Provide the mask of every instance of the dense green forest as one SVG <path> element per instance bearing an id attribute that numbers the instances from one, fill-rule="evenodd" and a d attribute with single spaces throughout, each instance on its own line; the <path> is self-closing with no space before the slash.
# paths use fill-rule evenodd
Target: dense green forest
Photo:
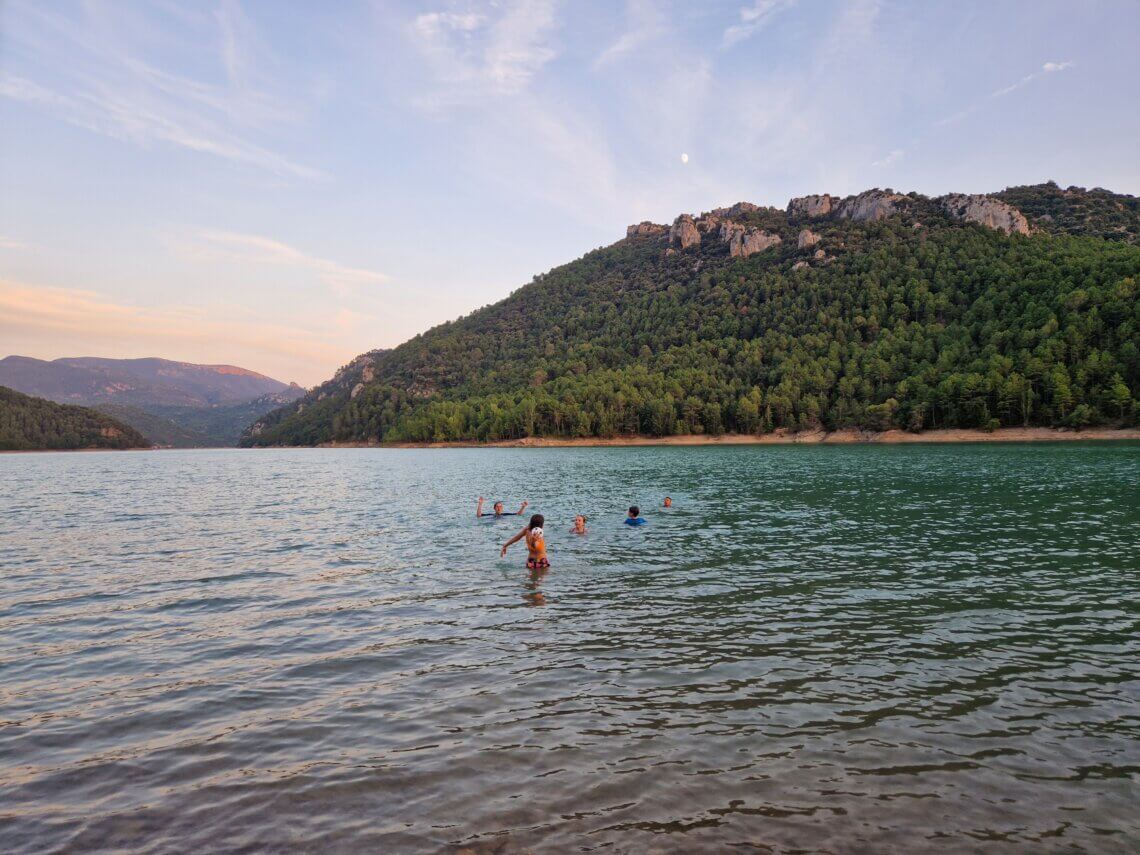
<path id="1" fill-rule="evenodd" d="M 168 418 L 148 412 L 140 408 L 118 403 L 102 403 L 91 408 L 137 430 L 153 444 L 162 447 L 185 448 L 208 447 L 222 444 L 207 436 L 176 423 Z"/>
<path id="2" fill-rule="evenodd" d="M 85 407 L 59 404 L 20 393 L 0 386 L 0 450 L 67 450 L 93 448 L 118 449 L 148 447 L 151 443 L 134 429 L 118 422 L 108 416 Z"/>
<path id="3" fill-rule="evenodd" d="M 1039 185 L 1012 187 L 993 196 L 1014 206 L 1030 219 L 1038 228 L 1049 233 L 1092 236 L 1135 243 L 1140 242 L 1140 198 L 1128 195 L 1115 194 L 1101 188 L 1087 190 L 1076 187 L 1061 189 L 1054 181 Z"/>
<path id="4" fill-rule="evenodd" d="M 708 237 L 681 252 L 665 232 L 627 238 L 543 275 L 498 303 L 418 336 L 393 350 L 363 355 L 301 400 L 272 413 L 247 431 L 244 444 L 311 444 L 335 440 L 424 441 L 509 439 L 532 435 L 581 436 L 758 433 L 781 429 L 908 429 L 1037 425 L 1072 427 L 1136 423 L 1140 385 L 1140 246 L 1135 246 L 1137 200 L 1100 191 L 1061 191 L 1052 184 L 1010 189 L 996 196 L 1021 205 L 1033 232 L 1026 236 L 954 220 L 933 200 L 911 193 L 893 215 L 865 222 L 829 216 L 803 221 L 770 207 L 740 213 L 733 220 L 781 236 L 782 243 L 748 257 L 731 257 L 725 243 Z M 809 227 L 819 242 L 800 248 L 797 235 Z"/>

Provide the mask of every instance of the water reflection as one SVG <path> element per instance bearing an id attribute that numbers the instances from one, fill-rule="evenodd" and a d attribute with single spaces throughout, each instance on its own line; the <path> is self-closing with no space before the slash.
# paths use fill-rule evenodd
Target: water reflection
<path id="1" fill-rule="evenodd" d="M 523 599 L 526 604 L 532 606 L 545 606 L 547 603 L 545 594 L 540 588 L 540 584 L 549 572 L 549 568 L 541 569 L 530 569 L 526 571 L 527 575 L 527 580 L 524 584 L 525 592 L 523 595 Z"/>

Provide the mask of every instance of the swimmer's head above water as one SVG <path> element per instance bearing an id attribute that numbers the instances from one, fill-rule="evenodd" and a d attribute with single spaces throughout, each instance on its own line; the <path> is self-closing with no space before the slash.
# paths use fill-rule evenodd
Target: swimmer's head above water
<path id="1" fill-rule="evenodd" d="M 529 503 L 524 501 L 517 512 L 505 512 L 503 501 L 497 501 L 492 504 L 493 514 L 485 514 L 482 510 L 485 499 L 481 495 L 478 500 L 476 512 L 477 517 L 492 516 L 498 517 L 505 516 L 518 516 L 522 514 Z"/>

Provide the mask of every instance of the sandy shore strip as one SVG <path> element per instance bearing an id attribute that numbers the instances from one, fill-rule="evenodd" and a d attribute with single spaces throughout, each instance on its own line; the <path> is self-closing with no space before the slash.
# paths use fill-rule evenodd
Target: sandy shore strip
<path id="1" fill-rule="evenodd" d="M 394 443 L 358 442 L 326 443 L 322 447 L 346 448 L 361 447 L 405 448 L 512 448 L 581 447 L 672 446 L 828 444 L 869 444 L 1076 441 L 1140 440 L 1140 428 L 1094 428 L 1079 430 L 1033 427 L 1029 428 L 1002 428 L 991 432 L 966 429 L 941 429 L 915 433 L 898 430 L 879 432 L 853 430 L 794 432 L 780 430 L 764 435 L 727 434 L 718 436 L 700 435 L 678 435 L 666 437 L 634 436 L 619 436 L 607 438 L 555 438 L 537 437 L 480 443 L 474 442 Z"/>

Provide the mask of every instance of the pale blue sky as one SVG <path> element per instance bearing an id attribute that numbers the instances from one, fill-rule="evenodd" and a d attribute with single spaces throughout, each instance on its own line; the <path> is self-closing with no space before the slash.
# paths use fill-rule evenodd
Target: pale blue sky
<path id="1" fill-rule="evenodd" d="M 428 327 L 501 298 L 539 273 L 623 237 L 625 224 L 747 200 L 783 206 L 792 195 L 853 192 L 876 186 L 929 193 L 989 191 L 1042 179 L 1140 194 L 1140 3 L 1130 0 L 1094 2 L 905 2 L 901 0 L 737 0 L 733 2 L 290 2 L 267 0 L 45 3 L 2 0 L 0 9 L 0 354 L 147 356 L 237 364 L 309 386 L 361 351 L 399 343 Z"/>

